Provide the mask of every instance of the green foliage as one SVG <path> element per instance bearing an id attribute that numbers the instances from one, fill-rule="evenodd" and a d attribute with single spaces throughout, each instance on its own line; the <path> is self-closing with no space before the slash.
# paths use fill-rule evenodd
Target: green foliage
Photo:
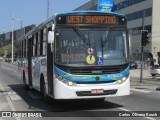
<path id="1" fill-rule="evenodd" d="M 4 46 L 0 47 L 0 56 L 4 56 L 3 55 L 7 56 L 11 56 L 12 54 L 12 44 L 10 43 L 6 44 Z M 17 49 L 16 45 L 17 47 L 16 42 L 14 42 L 14 47 L 13 50 L 15 55 L 17 53 Z"/>
<path id="2" fill-rule="evenodd" d="M 4 52 L 4 48 L 2 46 L 0 49 L 0 56 L 3 56 Z"/>

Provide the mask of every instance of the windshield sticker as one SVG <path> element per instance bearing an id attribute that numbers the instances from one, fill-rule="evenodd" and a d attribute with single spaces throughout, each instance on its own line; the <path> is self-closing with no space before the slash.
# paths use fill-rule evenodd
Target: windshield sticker
<path id="1" fill-rule="evenodd" d="M 100 50 L 97 54 L 98 57 L 102 57 L 102 52 Z"/>
<path id="2" fill-rule="evenodd" d="M 84 54 L 62 54 L 62 62 L 84 62 L 84 60 L 86 57 L 86 55 Z"/>
<path id="3" fill-rule="evenodd" d="M 86 58 L 86 63 L 92 65 L 93 63 L 94 65 L 96 61 L 95 56 L 91 55 L 88 55 Z"/>
<path id="4" fill-rule="evenodd" d="M 93 48 L 88 48 L 87 51 L 89 55 L 93 55 L 94 52 Z"/>
<path id="5" fill-rule="evenodd" d="M 97 60 L 97 64 L 99 65 L 103 65 L 103 58 L 101 57 L 100 56 Z"/>

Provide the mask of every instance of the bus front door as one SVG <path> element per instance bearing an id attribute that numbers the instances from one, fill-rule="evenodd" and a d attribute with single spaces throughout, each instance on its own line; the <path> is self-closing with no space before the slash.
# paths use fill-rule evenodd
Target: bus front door
<path id="1" fill-rule="evenodd" d="M 29 87 L 32 87 L 32 52 L 33 54 L 32 47 L 32 38 L 28 39 L 28 75 L 29 83 Z"/>
<path id="2" fill-rule="evenodd" d="M 51 51 L 51 45 L 49 44 L 47 44 L 47 76 L 48 80 L 47 78 L 48 82 L 47 80 L 48 84 L 48 93 L 51 95 L 53 95 L 53 53 Z"/>

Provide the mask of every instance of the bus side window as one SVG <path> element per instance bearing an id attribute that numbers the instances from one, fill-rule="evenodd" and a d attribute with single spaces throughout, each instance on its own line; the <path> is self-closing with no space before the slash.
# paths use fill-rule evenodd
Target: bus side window
<path id="1" fill-rule="evenodd" d="M 20 52 L 19 50 L 20 54 L 20 58 L 22 58 L 22 42 L 20 42 Z"/>
<path id="2" fill-rule="evenodd" d="M 36 33 L 36 37 L 35 50 L 35 55 L 38 56 L 38 33 Z"/>
<path id="3" fill-rule="evenodd" d="M 43 30 L 43 41 L 42 45 L 43 43 L 42 47 L 43 45 L 42 50 L 42 55 L 46 55 L 46 45 L 47 33 L 47 29 L 45 27 Z"/>
<path id="4" fill-rule="evenodd" d="M 26 55 L 26 39 L 24 41 L 23 52 L 23 56 L 25 59 Z"/>
<path id="5" fill-rule="evenodd" d="M 45 56 L 46 54 L 46 49 L 45 51 L 46 47 L 46 29 L 42 29 L 39 33 L 40 33 L 39 38 L 40 36 L 39 48 L 40 56 Z"/>
<path id="6" fill-rule="evenodd" d="M 22 44 L 21 54 L 22 59 L 23 57 L 23 51 L 24 41 L 23 40 L 21 44 Z"/>
<path id="7" fill-rule="evenodd" d="M 40 56 L 44 55 L 43 54 L 43 30 L 41 30 L 40 33 Z"/>
<path id="8" fill-rule="evenodd" d="M 35 42 L 36 44 L 35 39 L 35 35 L 33 35 L 33 58 L 36 54 L 35 53 Z"/>
<path id="9" fill-rule="evenodd" d="M 19 58 L 19 52 L 20 48 L 18 47 L 17 48 L 17 58 Z M 21 46 L 20 45 L 18 42 L 17 45 L 17 46 Z"/>
<path id="10" fill-rule="evenodd" d="M 41 32 L 38 32 L 38 37 L 37 50 L 37 55 L 40 56 L 41 54 L 40 55 L 40 50 L 41 38 Z"/>
<path id="11" fill-rule="evenodd" d="M 26 47 L 25 52 L 27 58 L 28 56 L 28 39 L 26 39 Z"/>
<path id="12" fill-rule="evenodd" d="M 33 46 L 34 42 L 33 44 L 34 36 L 32 34 L 31 41 L 31 55 L 33 58 Z"/>

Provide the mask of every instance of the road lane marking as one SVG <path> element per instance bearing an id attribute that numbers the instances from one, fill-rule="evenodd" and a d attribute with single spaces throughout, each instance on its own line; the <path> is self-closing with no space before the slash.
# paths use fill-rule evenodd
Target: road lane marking
<path id="1" fill-rule="evenodd" d="M 17 73 L 19 72 L 15 70 L 13 72 Z"/>
<path id="2" fill-rule="evenodd" d="M 16 111 L 16 110 L 12 102 L 9 97 L 10 96 L 6 96 L 7 101 L 12 111 Z M 6 91 L 4 89 L 0 84 L 0 89 L 4 91 Z M 18 117 L 14 117 L 17 119 L 15 120 L 22 120 Z M 7 94 L 6 93 L 6 95 L 7 95 Z"/>
<path id="3" fill-rule="evenodd" d="M 117 108 L 123 111 L 126 111 L 132 113 L 137 113 L 135 112 L 134 112 L 125 108 Z M 157 120 L 151 117 L 143 117 L 149 120 Z"/>
<path id="4" fill-rule="evenodd" d="M 132 112 L 130 110 L 123 108 L 117 108 L 123 111 L 126 111 L 129 112 L 127 111 Z"/>
<path id="5" fill-rule="evenodd" d="M 12 99 L 10 100 L 21 100 L 21 97 L 19 95 L 18 96 L 16 92 L 8 92 L 8 96 Z"/>
<path id="6" fill-rule="evenodd" d="M 9 89 L 11 87 L 5 86 L 7 87 L 3 87 L 3 89 Z"/>
<path id="7" fill-rule="evenodd" d="M 146 93 L 150 93 L 151 91 L 144 90 L 134 89 L 136 88 L 131 88 L 130 90 L 139 92 Z"/>

